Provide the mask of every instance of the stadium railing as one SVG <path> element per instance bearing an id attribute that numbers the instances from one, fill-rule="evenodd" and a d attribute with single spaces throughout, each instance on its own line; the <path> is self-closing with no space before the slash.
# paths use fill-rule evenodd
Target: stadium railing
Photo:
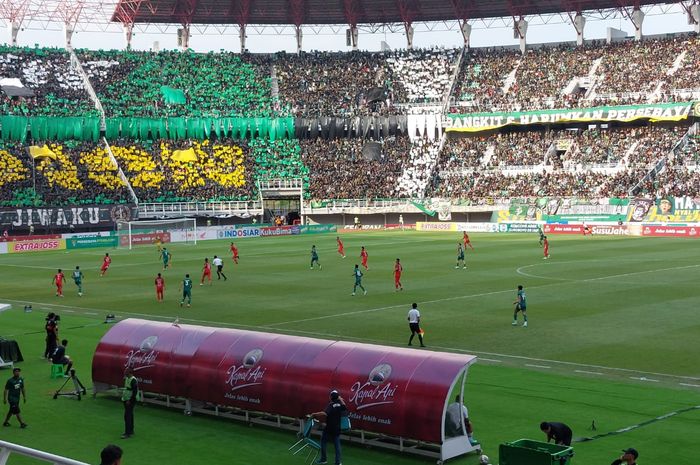
<path id="1" fill-rule="evenodd" d="M 161 203 L 142 203 L 138 205 L 138 213 L 140 218 L 180 217 L 201 216 L 230 215 L 246 215 L 248 216 L 261 215 L 263 211 L 263 204 L 259 201 L 219 201 L 215 202 L 183 202 Z"/>
<path id="2" fill-rule="evenodd" d="M 13 454 L 31 458 L 37 460 L 50 463 L 54 465 L 89 465 L 84 462 L 80 462 L 75 460 L 19 445 L 0 440 L 0 463 L 6 463 L 10 455 Z"/>

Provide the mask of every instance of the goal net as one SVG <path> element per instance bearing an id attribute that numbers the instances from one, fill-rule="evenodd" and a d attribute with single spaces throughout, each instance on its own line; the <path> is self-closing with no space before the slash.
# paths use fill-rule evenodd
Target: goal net
<path id="1" fill-rule="evenodd" d="M 184 218 L 184 219 L 140 221 L 121 222 L 117 224 L 117 233 L 119 237 L 119 247 L 132 249 L 134 247 L 144 245 L 154 245 L 158 243 L 167 244 L 173 242 L 195 244 L 197 243 L 197 237 L 196 220 L 191 218 Z"/>

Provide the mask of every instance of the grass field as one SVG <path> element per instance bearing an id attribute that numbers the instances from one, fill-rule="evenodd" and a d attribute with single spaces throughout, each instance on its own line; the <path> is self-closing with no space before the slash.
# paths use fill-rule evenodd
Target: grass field
<path id="1" fill-rule="evenodd" d="M 30 427 L 21 431 L 16 425 L 0 430 L 1 439 L 96 463 L 101 446 L 114 441 L 126 450 L 124 465 L 169 464 L 303 464 L 303 458 L 291 458 L 286 450 L 295 440 L 294 434 L 207 417 L 184 417 L 179 411 L 147 406 L 136 409 L 136 436 L 128 441 L 118 439 L 123 427 L 121 403 L 107 395 L 79 402 L 67 398 L 51 399 L 62 380 L 49 380 L 49 365 L 39 357 L 43 350 L 43 318 L 49 310 L 61 314 L 61 336 L 70 340 L 68 352 L 75 360 L 79 376 L 89 388 L 91 357 L 96 344 L 109 327 L 102 322 L 106 313 L 191 323 L 404 346 L 409 335 L 405 316 L 412 302 L 418 302 L 426 335 L 427 350 L 466 352 L 480 356 L 477 364 L 470 370 L 466 398 L 477 437 L 495 464 L 499 443 L 522 438 L 543 439 L 538 427 L 541 420 L 562 421 L 573 427 L 575 437 L 582 438 L 635 425 L 664 414 L 700 404 L 700 318 L 697 312 L 700 276 L 700 248 L 691 240 L 636 238 L 551 237 L 551 260 L 544 261 L 535 235 L 471 235 L 476 252 L 467 251 L 468 270 L 454 269 L 458 234 L 405 232 L 345 234 L 346 260 L 336 254 L 335 235 L 299 236 L 239 241 L 241 264 L 232 264 L 226 241 L 172 246 L 173 266 L 166 273 L 166 302 L 157 304 L 152 282 L 160 267 L 154 247 L 109 251 L 114 261 L 106 277 L 97 277 L 104 249 L 0 256 L 0 302 L 12 302 L 14 309 L 0 314 L 0 335 L 18 340 L 24 354 L 23 371 L 29 399 L 24 412 Z M 637 447 L 642 464 L 696 464 L 700 449 L 694 432 L 700 431 L 700 410 L 692 410 L 622 433 L 575 444 L 575 465 L 609 464 L 623 447 Z M 225 256 L 228 280 L 193 289 L 193 308 L 180 308 L 177 286 L 186 272 L 199 282 L 203 257 Z M 346 444 L 343 464 L 419 464 L 431 461 Z M 59 266 L 67 273 L 79 264 L 86 274 L 82 298 L 69 278 L 63 299 L 56 298 L 50 280 Z M 351 274 L 362 244 L 368 248 L 370 269 L 363 279 L 369 295 L 351 296 L 353 281 Z M 516 285 L 523 284 L 528 296 L 529 328 L 510 326 Z M 399 256 L 404 266 L 404 292 L 393 292 L 393 261 Z M 317 244 L 323 270 L 309 270 L 310 245 Z M 456 464 L 476 464 L 476 456 L 454 460 Z M 24 314 L 22 306 L 32 302 L 34 313 Z M 12 458 L 10 464 L 35 463 Z M 594 419 L 598 431 L 588 430 Z"/>

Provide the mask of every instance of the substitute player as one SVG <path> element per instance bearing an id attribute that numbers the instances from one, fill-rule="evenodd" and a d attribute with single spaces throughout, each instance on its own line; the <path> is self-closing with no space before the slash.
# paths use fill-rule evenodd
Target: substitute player
<path id="1" fill-rule="evenodd" d="M 226 282 L 227 278 L 226 276 L 223 272 L 223 268 L 224 264 L 222 259 L 215 255 L 213 261 L 214 266 L 216 266 L 217 272 L 218 280 L 220 280 L 222 276 Z"/>
<path id="2" fill-rule="evenodd" d="M 208 259 L 209 258 L 205 258 L 203 267 L 203 271 L 201 279 L 200 286 L 204 285 L 205 278 L 208 278 L 209 285 L 212 285 L 211 268 L 211 264 Z"/>
<path id="3" fill-rule="evenodd" d="M 187 307 L 191 307 L 192 293 L 192 289 L 193 283 L 191 279 L 189 274 L 186 274 L 185 277 L 180 286 L 182 293 L 182 299 L 180 304 L 181 308 L 187 299 Z"/>
<path id="4" fill-rule="evenodd" d="M 231 241 L 230 249 L 232 254 L 232 258 L 235 264 L 238 264 L 239 254 L 238 249 L 234 243 L 232 242 Z"/>
<path id="5" fill-rule="evenodd" d="M 61 269 L 58 269 L 56 274 L 54 276 L 51 284 L 55 284 L 56 288 L 56 296 L 63 297 L 63 293 L 62 290 L 65 277 Z"/>
<path id="6" fill-rule="evenodd" d="M 164 298 L 164 294 L 165 284 L 164 279 L 161 275 L 161 273 L 158 273 L 156 278 L 155 279 L 155 284 L 157 299 L 158 302 L 162 302 Z"/>
<path id="7" fill-rule="evenodd" d="M 361 249 L 361 253 L 360 255 L 361 259 L 361 263 L 363 267 L 367 270 L 368 270 L 368 266 L 367 263 L 368 259 L 368 255 L 366 250 L 364 246 L 362 246 Z"/>
<path id="8" fill-rule="evenodd" d="M 548 236 L 544 236 L 543 241 L 543 251 L 544 255 L 543 259 L 547 259 L 550 257 L 549 252 L 549 243 L 547 237 Z"/>
<path id="9" fill-rule="evenodd" d="M 465 255 L 464 248 L 463 248 L 461 243 L 458 243 L 457 252 L 457 260 L 456 264 L 455 269 L 459 269 L 461 263 L 462 268 L 466 270 Z"/>
<path id="10" fill-rule="evenodd" d="M 528 322 L 526 310 L 527 308 L 526 295 L 522 285 L 518 285 L 517 290 L 517 298 L 514 304 L 514 312 L 512 325 L 515 326 L 518 324 L 517 319 L 518 312 L 522 312 L 524 321 L 523 327 L 528 327 Z"/>
<path id="11" fill-rule="evenodd" d="M 103 263 L 100 269 L 100 277 L 104 276 L 108 269 L 111 264 L 112 260 L 108 253 L 106 253 L 103 259 Z"/>
<path id="12" fill-rule="evenodd" d="M 323 268 L 322 267 L 319 261 L 319 257 L 315 245 L 312 245 L 311 254 L 310 270 L 314 268 L 314 263 L 318 264 L 319 270 Z"/>
<path id="13" fill-rule="evenodd" d="M 337 240 L 338 252 L 342 257 L 342 258 L 346 258 L 346 256 L 344 250 L 344 245 L 341 239 L 340 239 L 338 235 L 336 239 Z"/>
<path id="14" fill-rule="evenodd" d="M 474 249 L 472 245 L 471 244 L 469 236 L 465 230 L 463 233 L 463 237 L 464 249 L 466 250 L 467 245 L 469 247 L 474 251 Z"/>
<path id="15" fill-rule="evenodd" d="M 400 280 L 403 269 L 399 258 L 397 258 L 395 264 L 394 271 L 395 291 L 403 290 L 402 284 Z"/>
<path id="16" fill-rule="evenodd" d="M 169 267 L 169 263 L 172 255 L 170 253 L 167 249 L 164 246 L 161 252 L 161 258 L 163 262 L 163 271 L 164 271 Z"/>
<path id="17" fill-rule="evenodd" d="M 359 268 L 359 267 L 356 263 L 354 268 L 353 275 L 355 279 L 355 283 L 353 289 L 352 296 L 355 296 L 356 291 L 357 287 L 360 287 L 366 296 L 367 292 L 365 288 L 363 287 L 362 282 L 362 278 L 363 274 Z"/>
<path id="18" fill-rule="evenodd" d="M 75 269 L 72 273 L 72 277 L 78 289 L 78 295 L 82 297 L 82 284 L 83 274 L 82 272 L 77 265 Z"/>

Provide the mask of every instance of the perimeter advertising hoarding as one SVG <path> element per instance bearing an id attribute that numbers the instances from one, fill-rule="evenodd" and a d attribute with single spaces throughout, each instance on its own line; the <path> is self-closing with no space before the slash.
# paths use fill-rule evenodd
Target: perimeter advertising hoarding
<path id="1" fill-rule="evenodd" d="M 149 244 L 154 244 L 158 238 L 163 243 L 171 243 L 171 236 L 170 232 L 156 232 L 152 233 L 147 233 L 131 234 L 131 242 L 132 246 Z M 129 247 L 129 234 L 119 236 L 119 240 L 120 246 L 125 247 Z"/>
<path id="2" fill-rule="evenodd" d="M 95 248 L 100 247 L 117 247 L 119 243 L 119 238 L 116 236 L 87 236 L 85 237 L 75 237 L 66 239 L 66 243 L 67 249 Z"/>
<path id="3" fill-rule="evenodd" d="M 670 237 L 693 238 L 700 238 L 700 227 L 686 226 L 643 226 L 642 231 L 642 236 L 659 237 Z"/>
<path id="4" fill-rule="evenodd" d="M 589 225 L 591 235 L 621 236 L 632 235 L 627 225 Z M 583 225 L 577 224 L 547 224 L 542 227 L 545 234 L 579 234 L 583 235 Z"/>
<path id="5" fill-rule="evenodd" d="M 36 240 L 31 240 L 16 242 L 12 242 L 8 243 L 8 253 L 18 253 L 31 252 L 55 250 L 62 250 L 66 249 L 66 241 L 63 239 L 40 239 Z"/>
<path id="6" fill-rule="evenodd" d="M 77 228 L 85 226 L 109 226 L 114 224 L 118 221 L 130 221 L 137 218 L 137 210 L 134 205 L 121 204 L 117 205 L 85 205 L 70 207 L 53 207 L 21 208 L 10 209 L 6 208 L 0 209 L 0 226 L 27 227 L 31 225 L 46 227 L 67 227 L 72 225 Z"/>
<path id="7" fill-rule="evenodd" d="M 435 232 L 442 231 L 440 232 L 451 231 L 457 231 L 457 223 L 448 223 L 426 222 L 416 222 L 416 231 L 430 231 Z"/>
<path id="8" fill-rule="evenodd" d="M 441 441 L 442 417 L 451 387 L 467 366 L 475 361 L 474 356 L 308 338 L 240 330 L 170 324 L 136 319 L 127 319 L 118 323 L 104 335 L 95 352 L 92 365 L 93 382 L 121 386 L 125 367 L 132 367 L 144 391 L 297 418 L 325 407 L 330 389 L 337 389 L 346 401 L 354 429 L 437 443 Z"/>

